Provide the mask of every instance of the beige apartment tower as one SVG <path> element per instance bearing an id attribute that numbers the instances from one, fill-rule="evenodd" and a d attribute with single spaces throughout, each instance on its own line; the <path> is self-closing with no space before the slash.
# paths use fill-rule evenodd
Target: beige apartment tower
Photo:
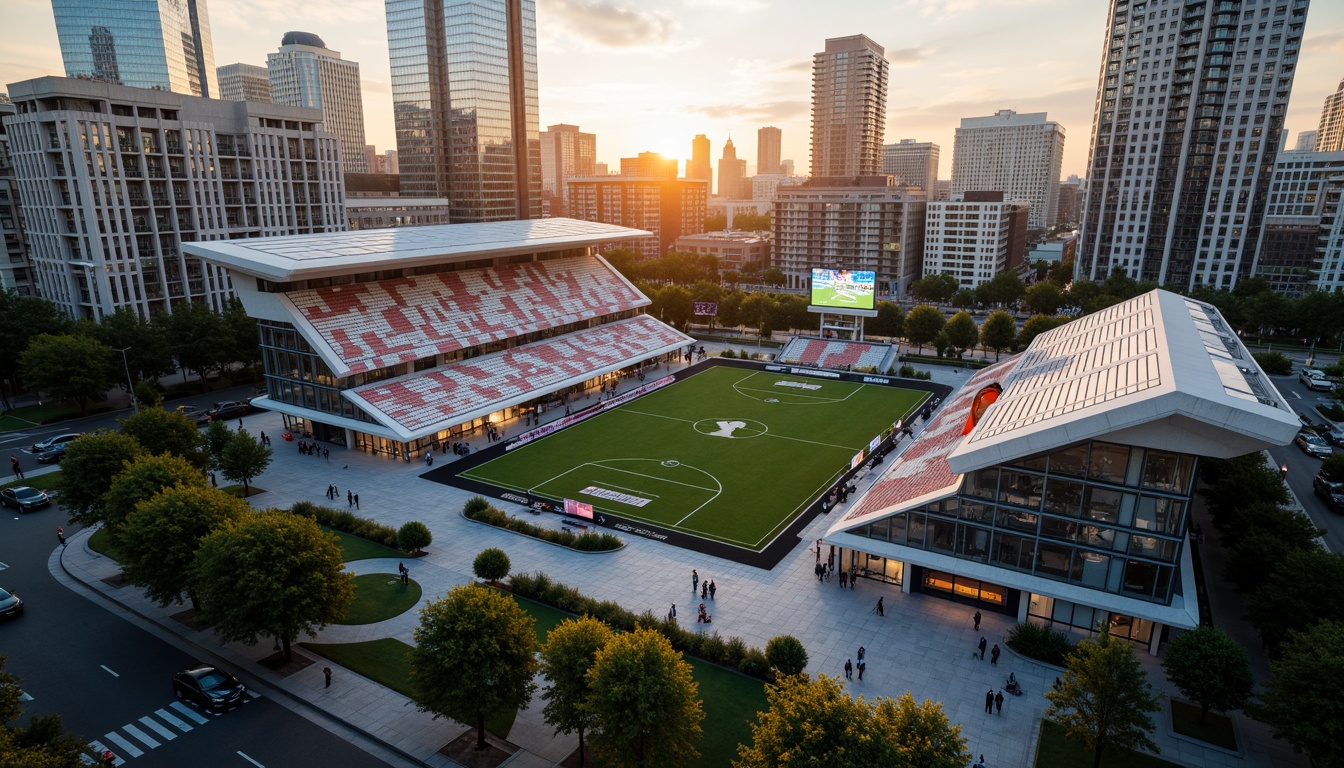
<path id="1" fill-rule="evenodd" d="M 814 55 L 813 70 L 811 158 L 811 177 L 869 176 L 881 173 L 889 67 L 882 47 L 864 35 L 826 39 L 825 50 Z"/>

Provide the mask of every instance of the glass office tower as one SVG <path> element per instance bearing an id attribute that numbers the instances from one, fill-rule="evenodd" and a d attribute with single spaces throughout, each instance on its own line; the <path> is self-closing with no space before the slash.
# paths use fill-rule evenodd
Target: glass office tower
<path id="1" fill-rule="evenodd" d="M 139 88 L 151 88 L 210 98 L 219 97 L 207 9 L 205 0 L 52 0 L 62 57 L 68 77 L 96 79 Z"/>
<path id="2" fill-rule="evenodd" d="M 418 197 L 448 197 L 452 222 L 473 222 L 537 218 L 541 210 L 541 166 L 538 115 L 535 0 L 385 0 L 402 193 Z"/>

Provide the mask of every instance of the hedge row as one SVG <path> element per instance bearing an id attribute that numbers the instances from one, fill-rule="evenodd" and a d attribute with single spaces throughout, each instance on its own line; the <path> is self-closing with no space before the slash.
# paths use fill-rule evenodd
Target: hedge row
<path id="1" fill-rule="evenodd" d="M 291 512 L 315 518 L 318 523 L 338 531 L 350 534 L 396 549 L 404 549 L 398 545 L 398 532 L 395 528 L 358 516 L 347 510 L 326 507 L 307 501 L 300 501 L 291 506 Z"/>
<path id="2" fill-rule="evenodd" d="M 760 649 L 747 646 L 741 638 L 735 637 L 725 639 L 716 633 L 703 634 L 684 629 L 666 617 L 658 617 L 651 611 L 636 615 L 613 601 L 599 601 L 583 595 L 575 588 L 555 582 L 542 572 L 530 574 L 516 574 L 509 578 L 509 587 L 515 595 L 542 603 L 568 613 L 591 616 L 604 622 L 616 630 L 628 632 L 640 627 L 653 629 L 664 635 L 677 650 L 705 661 L 734 669 L 750 676 L 771 682 L 773 675 L 765 653 Z"/>
<path id="3" fill-rule="evenodd" d="M 557 530 L 535 525 L 519 518 L 513 517 L 489 504 L 484 498 L 478 496 L 471 499 L 464 505 L 463 514 L 469 519 L 495 526 L 580 551 L 593 552 L 617 550 L 624 544 L 619 538 L 612 534 L 589 531 L 579 534 L 566 530 Z"/>
<path id="4" fill-rule="evenodd" d="M 1066 657 L 1074 648 L 1074 644 L 1064 632 L 1030 622 L 1016 624 L 1008 634 L 1006 644 L 1015 651 L 1025 656 L 1056 666 L 1064 666 Z"/>

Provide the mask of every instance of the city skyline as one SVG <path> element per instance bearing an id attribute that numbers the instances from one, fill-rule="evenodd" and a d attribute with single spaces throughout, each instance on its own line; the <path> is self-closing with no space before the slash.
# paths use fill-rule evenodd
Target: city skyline
<path id="1" fill-rule="evenodd" d="M 949 156 L 959 119 L 1009 108 L 1021 112 L 1046 111 L 1075 139 L 1066 145 L 1062 175 L 1081 174 L 1086 163 L 1106 19 L 1106 4 L 1056 0 L 893 2 L 880 11 L 854 0 L 816 6 L 803 2 L 693 0 L 677 3 L 635 3 L 622 0 L 539 0 L 538 9 L 540 124 L 574 123 L 597 135 L 598 161 L 617 167 L 621 158 L 652 150 L 686 163 L 694 135 L 707 134 L 716 158 L 730 134 L 755 173 L 756 129 L 770 124 L 783 130 L 782 158 L 793 160 L 799 174 L 808 172 L 812 54 L 822 49 L 825 39 L 863 33 L 884 47 L 892 68 L 884 144 L 910 138 L 940 144 Z M 255 35 L 256 26 L 313 31 L 362 67 L 367 141 L 381 150 L 395 148 L 384 3 L 374 0 L 336 0 L 320 24 L 273 0 L 246 0 L 210 10 L 216 62 L 262 63 L 274 46 L 273 35 Z M 1344 4 L 1316 3 L 1311 8 L 1286 124 L 1289 134 L 1315 129 L 1325 97 L 1335 91 L 1344 72 Z M 50 0 L 12 0 L 6 10 L 16 31 L 0 60 L 0 85 L 63 72 Z M 944 176 L 952 158 L 944 157 Z"/>

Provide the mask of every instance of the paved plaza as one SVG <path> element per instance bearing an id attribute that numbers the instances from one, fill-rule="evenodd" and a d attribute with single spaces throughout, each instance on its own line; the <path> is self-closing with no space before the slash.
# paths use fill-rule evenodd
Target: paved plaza
<path id="1" fill-rule="evenodd" d="M 624 534 L 625 548 L 613 553 L 582 554 L 464 519 L 459 513 L 469 493 L 420 478 L 426 465 L 332 447 L 329 460 L 299 454 L 295 444 L 281 441 L 281 416 L 263 412 L 245 418 L 245 429 L 272 436 L 275 454 L 270 470 L 253 482 L 267 492 L 252 499 L 253 505 L 286 508 L 300 500 L 324 504 L 328 484 L 360 494 L 360 515 L 394 527 L 415 519 L 428 524 L 435 538 L 424 558 L 405 560 L 428 602 L 471 580 L 474 555 L 490 546 L 507 551 L 515 572 L 541 571 L 597 600 L 612 600 L 637 613 L 649 610 L 660 616 L 675 602 L 682 616 L 691 616 L 700 597 L 691 595 L 691 568 L 717 584 L 712 630 L 762 648 L 772 636 L 788 633 L 800 638 L 809 653 L 808 672 L 843 676 L 842 665 L 864 645 L 868 664 L 864 680 L 845 681 L 850 692 L 868 697 L 911 695 L 940 702 L 953 722 L 961 725 L 970 750 L 993 768 L 1031 765 L 1039 722 L 1047 703 L 1042 693 L 1060 672 L 1012 653 L 1003 640 L 1014 618 L 984 611 L 981 633 L 972 627 L 973 608 L 930 596 L 902 594 L 900 587 L 861 579 L 855 589 L 840 589 L 838 579 L 817 582 L 813 544 L 833 519 L 826 514 L 811 522 L 794 552 L 770 572 Z M 161 608 L 142 598 L 135 587 L 114 588 L 101 580 L 118 572 L 116 564 L 87 549 L 88 530 L 52 555 L 51 565 L 58 578 L 74 578 L 236 669 L 242 676 L 295 706 L 321 711 L 429 766 L 453 765 L 435 752 L 467 727 L 416 711 L 406 698 L 336 666 L 333 687 L 324 690 L 320 662 L 283 679 L 256 663 L 273 652 L 270 645 L 221 644 L 209 631 L 194 631 L 169 618 L 183 607 Z M 1239 756 L 1172 736 L 1166 711 L 1158 714 L 1156 739 L 1165 758 L 1193 767 L 1306 765 L 1284 743 L 1271 740 L 1266 728 L 1238 713 L 1235 718 L 1246 751 Z M 508 740 L 521 749 L 507 765 L 531 768 L 556 764 L 577 746 L 577 736 L 556 736 L 541 720 L 539 699 L 519 715 Z M 316 642 L 353 642 L 391 637 L 410 643 L 419 615 L 413 611 L 370 626 L 332 626 L 317 635 Z M 1006 698 L 1001 716 L 983 713 L 985 690 L 999 690 L 1010 671 L 1021 681 L 1025 695 Z M 981 634 L 1005 651 L 996 668 L 972 655 Z M 1155 688 L 1174 693 L 1157 660 L 1141 649 L 1140 657 Z M 396 573 L 396 560 L 367 560 L 350 563 L 354 573 Z M 935 367 L 935 380 L 955 386 L 967 378 L 965 372 Z M 528 521 L 560 526 L 557 515 L 528 516 Z M 879 596 L 885 598 L 885 618 L 871 611 Z M 521 508 L 493 499 L 500 508 L 525 515 Z M 856 481 L 861 492 L 876 478 L 870 475 Z M 484 435 L 473 439 L 473 449 L 485 447 Z M 684 623 L 702 632 L 705 625 Z M 505 425 L 507 435 L 520 425 Z M 440 454 L 434 466 L 451 457 Z"/>

